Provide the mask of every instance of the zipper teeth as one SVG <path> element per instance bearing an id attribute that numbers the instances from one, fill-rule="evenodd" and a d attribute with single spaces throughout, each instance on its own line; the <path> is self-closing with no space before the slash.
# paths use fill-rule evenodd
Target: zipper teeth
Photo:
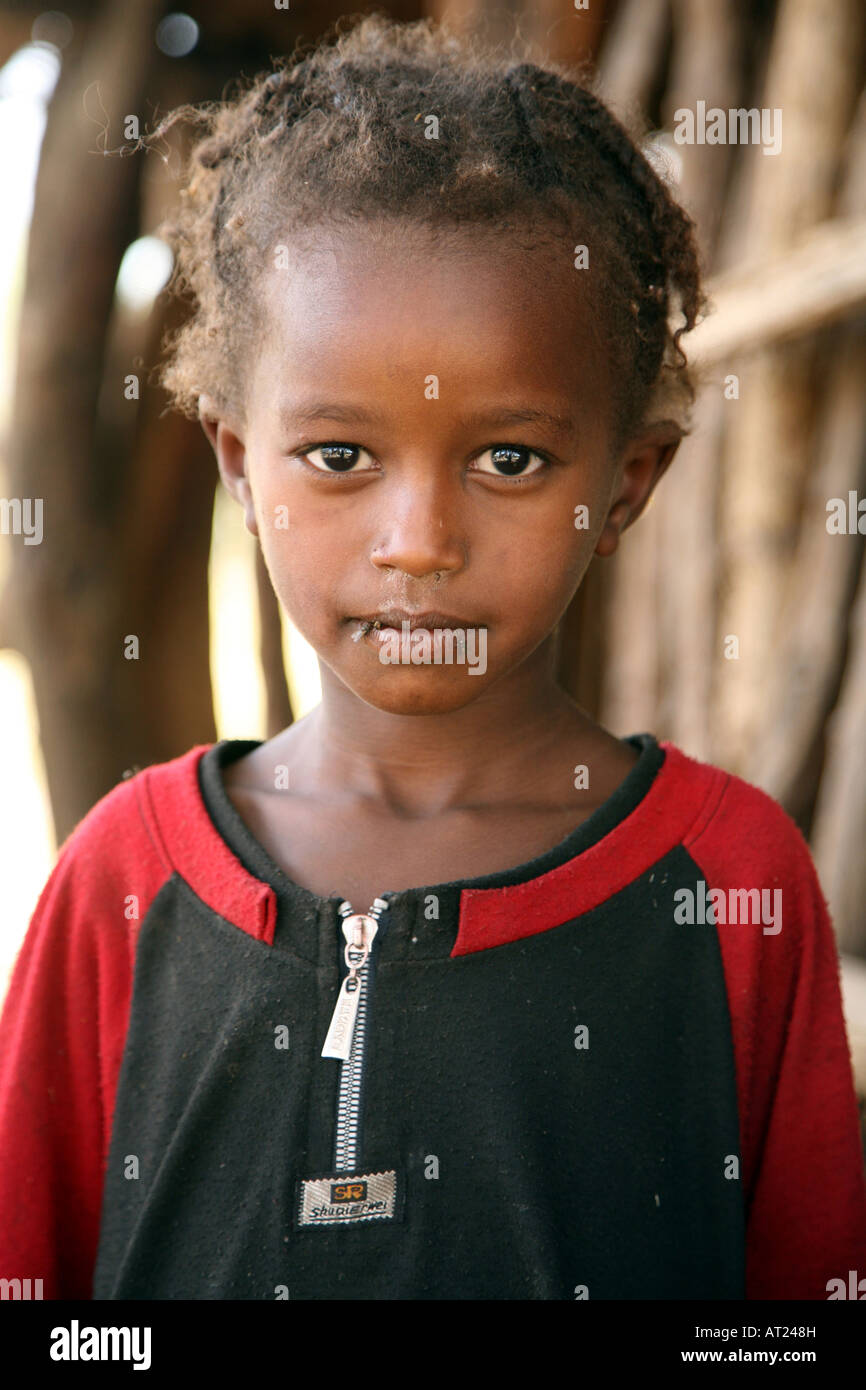
<path id="1" fill-rule="evenodd" d="M 358 973 L 360 978 L 358 1007 L 350 1056 L 341 1066 L 337 1113 L 334 1166 L 335 1173 L 349 1173 L 357 1166 L 357 1155 L 365 1039 L 367 1016 L 368 960 Z M 387 906 L 387 902 L 378 897 L 367 914 L 378 922 Z M 341 917 L 351 914 L 351 904 L 344 900 L 339 909 Z"/>
<path id="2" fill-rule="evenodd" d="M 341 1066 L 335 1150 L 335 1172 L 351 1172 L 357 1164 L 357 1147 L 360 1113 L 362 1067 L 367 1011 L 367 964 L 359 973 L 361 980 L 357 1014 L 350 1057 Z"/>

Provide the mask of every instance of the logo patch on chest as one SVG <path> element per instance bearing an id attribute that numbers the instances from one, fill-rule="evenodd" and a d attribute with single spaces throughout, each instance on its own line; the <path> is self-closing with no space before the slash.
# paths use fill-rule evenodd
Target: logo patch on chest
<path id="1" fill-rule="evenodd" d="M 396 1171 L 361 1174 L 339 1174 L 299 1181 L 296 1220 L 297 1226 L 325 1226 L 351 1224 L 381 1220 L 392 1220 L 398 1217 L 402 1193 Z"/>

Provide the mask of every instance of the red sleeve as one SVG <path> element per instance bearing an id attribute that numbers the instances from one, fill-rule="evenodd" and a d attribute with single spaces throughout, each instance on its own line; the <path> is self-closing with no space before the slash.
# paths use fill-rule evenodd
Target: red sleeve
<path id="1" fill-rule="evenodd" d="M 742 1176 L 747 1217 L 746 1298 L 827 1300 L 829 1279 L 848 1279 L 849 1269 L 866 1275 L 866 1179 L 851 1061 L 842 1009 L 837 948 L 831 921 L 808 848 L 797 826 L 771 797 L 735 777 L 728 778 L 713 815 L 686 845 L 710 889 L 780 889 L 781 930 L 768 921 L 717 924 L 732 1022 L 741 1127 Z"/>
<path id="2" fill-rule="evenodd" d="M 0 1278 L 42 1280 L 42 1297 L 90 1299 L 98 1239 L 102 1190 L 117 1080 L 126 1037 L 138 927 L 168 871 L 144 831 L 132 780 L 120 784 L 92 809 L 64 844 L 39 899 L 12 972 L 0 1022 Z"/>

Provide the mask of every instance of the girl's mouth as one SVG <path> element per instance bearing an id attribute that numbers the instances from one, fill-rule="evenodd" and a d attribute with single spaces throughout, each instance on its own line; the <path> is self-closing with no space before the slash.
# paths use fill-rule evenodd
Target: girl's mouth
<path id="1" fill-rule="evenodd" d="M 358 626 L 351 639 L 357 643 L 369 635 L 378 643 L 387 637 L 405 638 L 408 631 L 432 634 L 440 630 L 465 633 L 473 626 L 456 619 L 446 619 L 432 614 L 425 618 L 405 620 L 399 622 L 388 619 L 354 619 Z"/>
<path id="2" fill-rule="evenodd" d="M 359 641 L 371 632 L 378 633 L 394 632 L 401 636 L 405 630 L 414 631 L 422 630 L 432 633 L 438 630 L 465 630 L 486 627 L 486 623 L 465 617 L 434 610 L 411 612 L 395 608 L 380 611 L 378 616 L 371 618 L 354 617 L 348 620 L 358 625 L 352 636 L 354 641 Z"/>

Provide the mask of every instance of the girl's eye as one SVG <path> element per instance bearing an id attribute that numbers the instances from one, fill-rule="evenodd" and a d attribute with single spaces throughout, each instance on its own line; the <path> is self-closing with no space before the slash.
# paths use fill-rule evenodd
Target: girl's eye
<path id="1" fill-rule="evenodd" d="M 343 473 L 366 471 L 354 467 L 359 460 L 359 456 L 366 453 L 360 446 L 338 443 L 320 445 L 300 455 L 311 462 L 312 466 L 322 472 Z M 314 457 L 317 453 L 322 456 L 322 463 L 316 462 Z"/>
<path id="2" fill-rule="evenodd" d="M 499 445 L 484 451 L 476 462 L 476 470 L 501 477 L 531 476 L 544 470 L 548 465 L 548 460 L 542 455 L 525 446 Z M 490 468 L 477 466 L 486 455 L 490 455 L 494 467 Z M 531 460 L 536 460 L 534 466 Z"/>

